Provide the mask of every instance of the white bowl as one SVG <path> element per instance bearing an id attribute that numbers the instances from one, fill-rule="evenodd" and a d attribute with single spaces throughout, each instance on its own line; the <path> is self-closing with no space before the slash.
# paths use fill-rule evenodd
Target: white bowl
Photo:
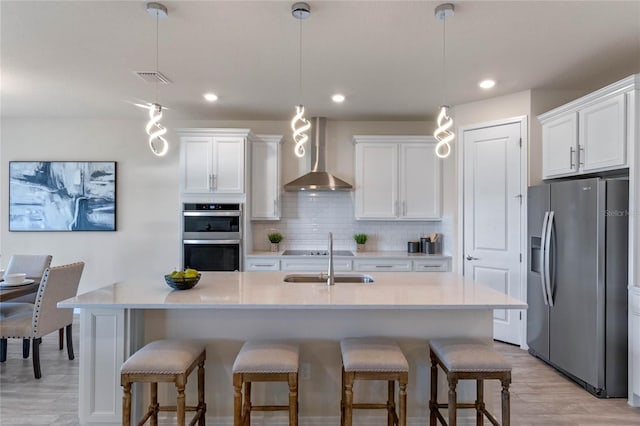
<path id="1" fill-rule="evenodd" d="M 13 274 L 7 274 L 4 276 L 4 280 L 6 284 L 18 284 L 23 282 L 26 278 L 26 273 L 15 273 Z"/>

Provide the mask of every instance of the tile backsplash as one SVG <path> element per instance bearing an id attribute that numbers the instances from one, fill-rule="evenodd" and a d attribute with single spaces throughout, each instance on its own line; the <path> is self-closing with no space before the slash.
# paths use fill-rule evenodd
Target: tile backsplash
<path id="1" fill-rule="evenodd" d="M 284 238 L 280 245 L 280 249 L 318 249 L 327 247 L 328 233 L 333 231 L 334 239 L 334 249 L 346 249 L 355 251 L 356 245 L 352 235 L 365 232 L 369 237 L 366 246 L 366 251 L 407 251 L 407 241 L 418 240 L 420 236 L 436 232 L 444 235 L 443 253 L 449 253 L 452 224 L 451 218 L 445 218 L 441 221 L 357 221 L 354 217 L 354 192 L 329 192 L 307 193 L 286 192 L 282 194 L 281 213 L 281 221 L 253 221 L 254 251 L 270 250 L 267 234 L 276 230 L 283 234 Z"/>

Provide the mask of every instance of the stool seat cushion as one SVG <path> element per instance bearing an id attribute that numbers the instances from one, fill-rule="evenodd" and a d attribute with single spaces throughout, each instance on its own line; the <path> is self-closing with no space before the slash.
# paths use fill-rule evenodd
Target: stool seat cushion
<path id="1" fill-rule="evenodd" d="M 511 366 L 502 355 L 497 352 L 486 342 L 480 339 L 474 338 L 448 338 L 446 339 L 432 339 L 430 342 L 430 348 L 441 361 L 446 368 L 451 372 L 471 371 L 472 372 L 490 372 L 511 371 Z"/>
<path id="2" fill-rule="evenodd" d="M 349 338 L 343 339 L 340 343 L 344 371 L 381 372 L 408 372 L 409 368 L 408 363 L 402 351 L 393 339 L 378 337 L 367 337 L 363 338 Z"/>
<path id="3" fill-rule="evenodd" d="M 279 341 L 249 341 L 244 343 L 234 362 L 232 369 L 232 373 L 293 373 L 298 371 L 299 355 L 299 346 L 294 343 Z"/>
<path id="4" fill-rule="evenodd" d="M 121 374 L 166 374 L 168 375 L 185 373 L 188 368 L 206 348 L 205 343 L 199 340 L 185 339 L 166 339 L 154 341 L 146 345 L 135 353 L 127 360 L 123 364 L 121 368 Z"/>

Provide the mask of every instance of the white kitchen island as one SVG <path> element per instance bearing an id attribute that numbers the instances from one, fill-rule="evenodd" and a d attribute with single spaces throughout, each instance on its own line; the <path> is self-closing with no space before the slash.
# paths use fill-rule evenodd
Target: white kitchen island
<path id="1" fill-rule="evenodd" d="M 207 419 L 217 425 L 232 425 L 233 393 L 230 370 L 234 359 L 244 340 L 273 338 L 295 340 L 301 343 L 299 409 L 300 425 L 334 425 L 339 423 L 340 377 L 339 340 L 344 337 L 363 336 L 390 336 L 397 339 L 410 363 L 410 377 L 408 391 L 408 424 L 425 424 L 428 414 L 429 367 L 427 349 L 428 339 L 435 337 L 473 336 L 491 339 L 493 324 L 492 309 L 525 309 L 525 303 L 452 273 L 372 273 L 375 283 L 337 283 L 332 287 L 316 283 L 283 283 L 286 273 L 276 272 L 205 272 L 195 289 L 180 291 L 171 290 L 161 277 L 147 281 L 119 282 L 59 303 L 58 307 L 79 308 L 81 312 L 79 414 L 81 423 L 121 424 L 121 391 L 119 381 L 119 368 L 123 361 L 145 343 L 161 338 L 187 337 L 207 339 L 206 387 Z M 252 393 L 256 402 L 286 403 L 286 389 L 277 384 L 270 388 L 256 384 Z M 356 397 L 371 399 L 385 394 L 386 385 L 367 383 L 356 389 Z M 286 419 L 279 414 L 252 415 L 253 424 L 282 425 Z M 380 423 L 384 413 L 358 412 L 359 424 Z M 162 402 L 172 401 L 176 393 L 168 386 L 158 390 Z M 460 397 L 474 397 L 470 386 L 461 388 Z M 188 397 L 195 395 L 194 378 L 189 382 Z M 137 397 L 141 394 L 139 387 L 134 392 Z M 139 415 L 140 401 L 139 397 L 136 407 Z"/>

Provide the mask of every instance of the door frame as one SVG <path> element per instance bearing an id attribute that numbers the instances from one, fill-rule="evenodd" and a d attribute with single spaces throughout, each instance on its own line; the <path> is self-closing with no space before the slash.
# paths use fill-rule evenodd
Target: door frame
<path id="1" fill-rule="evenodd" d="M 520 251 L 522 255 L 522 261 L 520 265 L 520 293 L 526 303 L 526 284 L 527 258 L 526 254 L 527 246 L 527 199 L 528 177 L 528 119 L 527 115 L 523 115 L 503 119 L 468 125 L 457 128 L 458 135 L 457 163 L 458 175 L 457 190 L 458 194 L 457 253 L 457 272 L 463 275 L 464 267 L 464 255 L 465 251 L 464 244 L 464 179 L 465 175 L 464 164 L 464 132 L 515 123 L 520 123 L 520 135 L 522 143 L 520 162 L 520 189 L 522 204 L 520 219 Z M 522 316 L 520 336 L 520 348 L 528 350 L 526 332 L 527 310 L 522 310 Z"/>

